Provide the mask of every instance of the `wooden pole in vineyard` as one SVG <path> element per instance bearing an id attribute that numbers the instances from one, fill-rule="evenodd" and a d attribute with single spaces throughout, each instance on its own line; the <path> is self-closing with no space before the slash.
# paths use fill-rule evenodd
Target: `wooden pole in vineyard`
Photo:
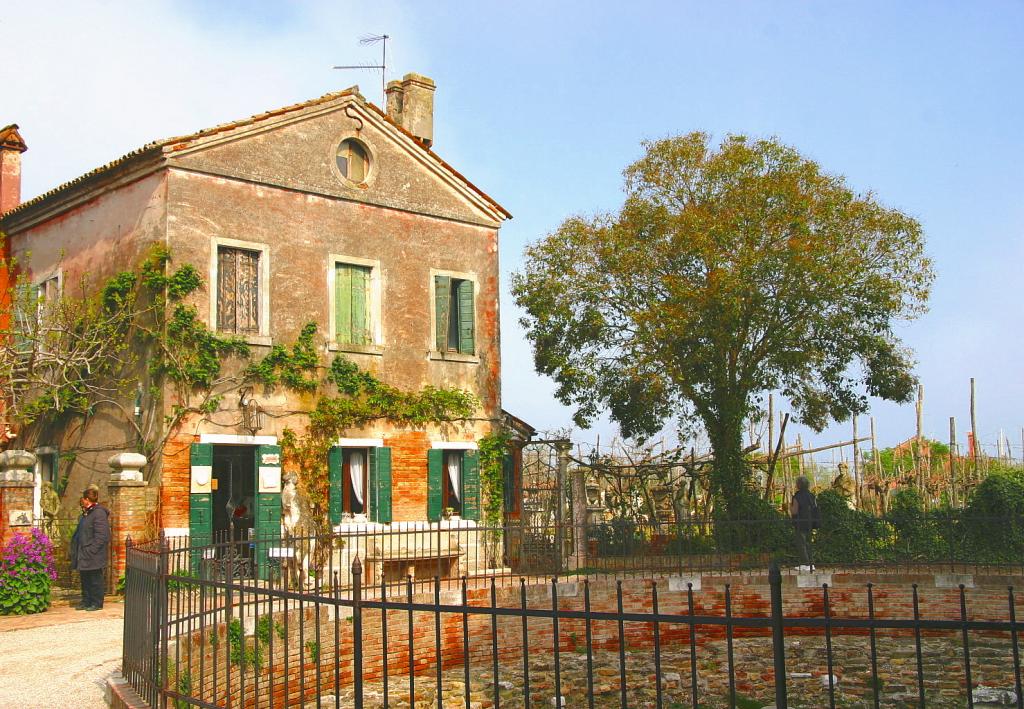
<path id="1" fill-rule="evenodd" d="M 973 465 L 973 478 L 975 482 L 980 478 L 979 469 L 979 440 L 976 417 L 976 394 L 975 377 L 970 377 L 970 409 L 972 440 L 971 452 Z"/>
<path id="2" fill-rule="evenodd" d="M 949 457 L 950 479 L 950 504 L 955 507 L 958 499 L 957 488 L 956 463 L 956 447 L 957 443 L 956 434 L 956 426 L 955 417 L 951 416 L 949 420 Z"/>
<path id="3" fill-rule="evenodd" d="M 917 477 L 917 483 L 918 489 L 922 496 L 925 497 L 925 483 L 923 441 L 923 411 L 924 389 L 923 384 L 919 384 L 916 408 L 916 430 L 915 445 L 916 453 L 915 458 Z"/>
<path id="4" fill-rule="evenodd" d="M 879 493 L 878 512 L 885 513 L 883 498 L 884 494 L 881 490 L 882 483 L 881 476 L 881 470 L 875 430 L 875 418 L 869 416 L 871 454 L 874 471 Z"/>
<path id="5" fill-rule="evenodd" d="M 855 485 L 855 506 L 860 511 L 862 504 L 862 479 L 860 467 L 859 455 L 858 434 L 857 416 L 853 414 L 852 419 L 853 445 L 853 470 Z"/>

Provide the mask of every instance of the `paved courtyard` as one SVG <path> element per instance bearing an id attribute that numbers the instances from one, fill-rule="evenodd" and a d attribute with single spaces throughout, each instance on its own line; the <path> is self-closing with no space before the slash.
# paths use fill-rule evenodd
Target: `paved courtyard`
<path id="1" fill-rule="evenodd" d="M 72 606 L 78 599 L 56 601 L 48 612 L 27 616 L 0 616 L 0 709 L 53 709 L 76 708 L 88 709 L 106 707 L 104 691 L 107 677 L 120 666 L 124 603 L 107 601 L 103 610 L 98 612 L 75 611 Z"/>

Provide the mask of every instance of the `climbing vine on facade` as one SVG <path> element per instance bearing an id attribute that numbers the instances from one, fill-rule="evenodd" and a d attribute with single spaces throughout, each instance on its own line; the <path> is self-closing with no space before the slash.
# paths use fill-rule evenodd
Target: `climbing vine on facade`
<path id="1" fill-rule="evenodd" d="M 321 391 L 312 410 L 308 412 L 309 424 L 302 434 L 288 428 L 282 433 L 281 442 L 284 466 L 296 473 L 309 510 L 311 523 L 322 528 L 309 531 L 328 533 L 328 494 L 329 482 L 327 460 L 329 450 L 349 429 L 361 427 L 373 421 L 385 420 L 395 424 L 416 426 L 457 422 L 471 418 L 480 404 L 472 393 L 454 387 L 442 388 L 427 385 L 418 391 L 406 391 L 385 383 L 341 354 L 334 357 L 321 381 L 310 387 L 317 368 L 308 354 L 316 351 L 313 345 L 317 325 L 309 323 L 303 329 L 298 342 L 291 348 L 281 347 L 278 356 L 266 367 L 263 362 L 250 366 L 247 371 L 250 378 L 268 385 L 279 383 L 294 390 L 305 392 Z M 293 372 L 292 378 L 278 376 L 277 372 Z"/>

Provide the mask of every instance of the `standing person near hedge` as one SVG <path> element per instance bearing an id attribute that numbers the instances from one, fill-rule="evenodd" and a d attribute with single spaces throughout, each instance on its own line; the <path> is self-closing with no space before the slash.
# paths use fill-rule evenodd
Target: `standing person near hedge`
<path id="1" fill-rule="evenodd" d="M 820 527 L 820 514 L 814 494 L 810 492 L 808 479 L 804 476 L 799 476 L 796 481 L 797 491 L 793 496 L 790 505 L 790 514 L 795 526 L 797 547 L 803 564 L 813 571 L 812 531 Z"/>
<path id="2" fill-rule="evenodd" d="M 103 606 L 103 583 L 104 571 L 108 562 L 110 535 L 109 512 L 106 507 L 98 504 L 99 490 L 97 486 L 91 485 L 83 491 L 80 502 L 82 513 L 71 541 L 71 566 L 80 573 L 82 593 L 82 601 L 76 608 L 80 610 L 93 611 L 100 610 Z"/>

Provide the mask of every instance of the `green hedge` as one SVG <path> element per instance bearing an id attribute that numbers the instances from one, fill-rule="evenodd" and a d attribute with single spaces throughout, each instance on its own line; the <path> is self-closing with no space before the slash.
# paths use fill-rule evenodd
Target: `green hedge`
<path id="1" fill-rule="evenodd" d="M 822 522 L 814 538 L 814 554 L 816 563 L 839 564 L 975 563 L 982 564 L 1024 564 L 1024 470 L 996 467 L 974 491 L 963 510 L 945 506 L 926 510 L 920 494 L 915 489 L 899 489 L 891 497 L 889 514 L 881 517 L 853 509 L 849 499 L 829 488 L 816 494 Z M 746 554 L 757 562 L 767 556 L 785 563 L 797 561 L 793 522 L 781 511 L 752 492 L 733 502 L 728 515 L 714 514 L 709 524 L 659 525 L 653 529 L 622 518 L 591 526 L 588 533 L 598 556 L 617 557 L 665 554 L 677 555 Z"/>

